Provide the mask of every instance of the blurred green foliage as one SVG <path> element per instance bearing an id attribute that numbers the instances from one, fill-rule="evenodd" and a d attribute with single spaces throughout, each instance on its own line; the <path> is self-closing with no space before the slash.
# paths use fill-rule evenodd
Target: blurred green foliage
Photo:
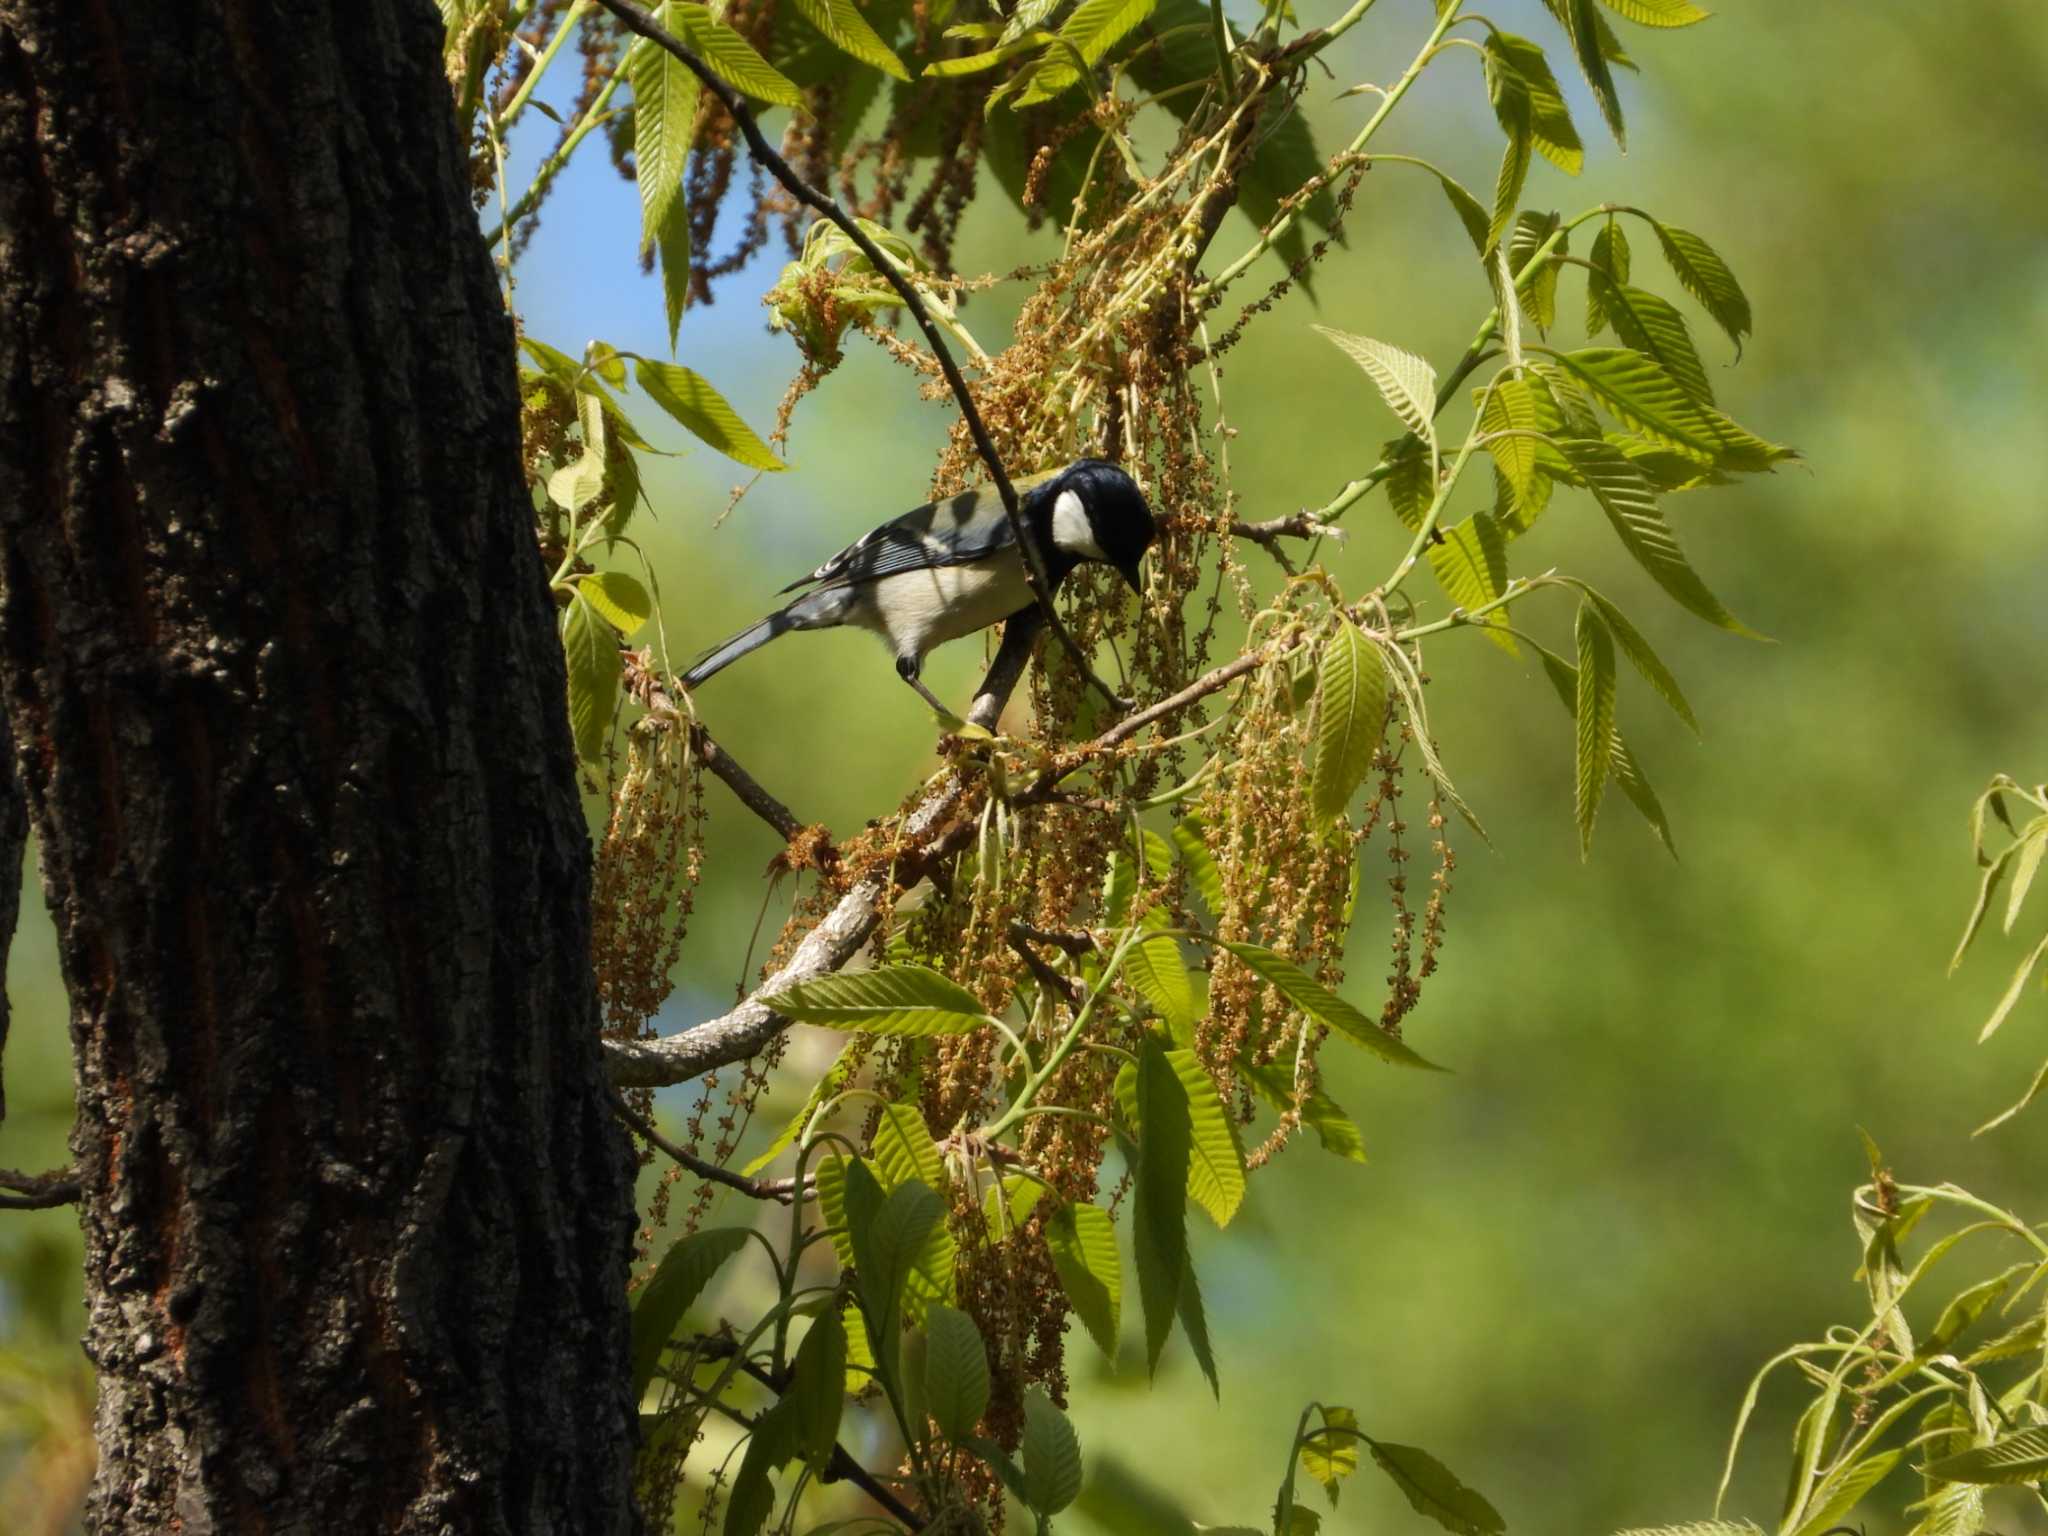
<path id="1" fill-rule="evenodd" d="M 2048 1111 L 1973 1141 L 1967 1133 L 2032 1074 L 2048 1009 L 2033 995 L 1984 1050 L 1968 1043 L 2017 959 L 1991 935 L 1953 983 L 1942 970 L 1974 885 L 1962 814 L 1993 770 L 2038 780 L 2048 759 L 2039 658 L 2048 639 L 2048 519 L 2037 502 L 2048 471 L 2048 201 L 2038 194 L 2048 99 L 2048 20 L 2036 0 L 1830 6 L 1727 0 L 1710 24 L 1672 37 L 1632 31 L 1629 156 L 1592 136 L 1581 184 L 1539 164 L 1528 202 L 1638 201 L 1713 238 L 1753 298 L 1758 329 L 1740 364 L 1703 329 L 1701 351 L 1729 409 L 1807 456 L 1807 467 L 1672 506 L 1689 554 L 1728 605 L 1778 642 L 1764 647 L 1708 631 L 1650 592 L 1582 497 L 1535 536 L 1627 606 L 1686 684 L 1707 733 L 1700 745 L 1625 677 L 1622 716 L 1672 819 L 1680 863 L 1619 813 L 1582 866 L 1571 816 L 1571 727 L 1537 670 L 1471 635 L 1435 648 L 1432 710 L 1448 765 L 1496 841 L 1463 840 L 1443 976 L 1409 1025 L 1416 1043 L 1457 1075 L 1401 1074 L 1333 1054 L 1331 1089 L 1364 1129 L 1363 1168 L 1296 1143 L 1229 1233 L 1195 1240 L 1225 1388 L 1220 1406 L 1181 1350 L 1149 1391 L 1134 1364 L 1113 1379 L 1076 1351 L 1075 1409 L 1094 1480 L 1080 1507 L 1109 1531 L 1169 1529 L 1176 1504 L 1206 1521 L 1258 1521 L 1302 1402 L 1343 1401 L 1394 1438 L 1428 1445 L 1483 1488 L 1517 1531 L 1600 1531 L 1703 1514 L 1745 1382 L 1769 1353 L 1858 1311 L 1848 1193 L 1865 1175 L 1856 1126 L 1867 1126 L 1905 1178 L 1953 1181 L 2038 1216 Z M 1434 356 L 1455 355 L 1487 303 L 1462 234 L 1428 179 L 1385 166 L 1366 179 L 1345 254 L 1227 358 L 1231 466 L 1249 517 L 1313 507 L 1374 460 L 1386 423 L 1349 363 L 1306 330 L 1317 318 Z M 759 486 L 715 535 L 733 467 L 707 453 L 649 469 L 650 542 L 671 633 L 685 649 L 752 618 L 785 577 L 921 495 L 946 415 L 867 349 L 799 412 L 786 474 Z M 699 701 L 720 738 L 804 817 L 850 832 L 930 771 L 928 717 L 862 635 L 802 635 Z M 534 334 L 662 343 L 659 284 L 611 285 L 580 226 L 633 227 L 633 192 L 594 163 L 574 170 L 522 268 L 520 300 Z M 0 1166 L 42 1168 L 65 1160 L 66 1016 L 50 933 L 32 891 L 8 970 L 15 1015 Z M 667 1028 L 716 1010 L 743 976 L 771 837 L 713 788 L 710 868 Z M 0 1214 L 0 1346 L 57 1361 L 78 1330 L 75 1223 L 62 1212 Z M 794 363 L 786 342 L 758 334 L 741 279 L 691 318 L 742 415 L 765 420 Z M 1487 183 L 1499 141 L 1466 81 L 1425 80 L 1403 144 Z M 1037 240 L 991 196 L 963 226 L 962 271 L 1012 269 Z M 1329 561 L 1362 586 L 1402 538 L 1375 498 Z M 1337 86 L 1388 75 L 1405 40 L 1364 27 L 1332 54 Z M 1417 1529 L 1398 1493 L 1360 1484 L 1327 1529 Z M 1771 1518 L 1784 1468 L 1764 1450 L 1738 1468 L 1730 1512 Z M 964 696 L 981 657 L 970 641 L 937 655 L 926 677 L 943 697 Z M 1793 1397 L 1766 1397 L 1755 1447 L 1786 1445 Z M 1356 106 L 1318 86 L 1306 98 L 1327 142 Z M 1002 288 L 967 312 L 985 342 L 1006 328 Z M 1485 7 L 1518 30 L 1542 30 L 1538 0 Z M 1351 969 L 1370 984 L 1382 954 L 1362 921 Z M 1595 119 L 1576 79 L 1566 82 L 1582 124 Z"/>

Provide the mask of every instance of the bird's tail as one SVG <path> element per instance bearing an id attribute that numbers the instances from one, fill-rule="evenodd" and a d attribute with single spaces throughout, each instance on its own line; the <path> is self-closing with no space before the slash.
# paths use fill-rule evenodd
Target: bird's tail
<path id="1" fill-rule="evenodd" d="M 787 609 L 771 614 L 710 650 L 685 673 L 682 680 L 686 686 L 695 687 L 739 658 L 765 644 L 795 626 Z"/>

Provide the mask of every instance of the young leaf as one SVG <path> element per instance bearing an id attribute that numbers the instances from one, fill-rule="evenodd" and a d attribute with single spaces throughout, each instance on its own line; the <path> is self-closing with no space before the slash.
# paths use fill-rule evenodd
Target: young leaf
<path id="1" fill-rule="evenodd" d="M 656 245 L 674 202 L 680 197 L 700 88 L 697 78 L 683 63 L 647 38 L 635 39 L 625 69 L 632 90 L 635 174 L 642 211 L 642 246 Z M 653 11 L 655 21 L 670 32 L 682 31 L 682 0 L 666 0 Z"/>
<path id="2" fill-rule="evenodd" d="M 880 1034 L 924 1035 L 965 1033 L 985 1025 L 987 1017 L 976 998 L 939 973 L 919 965 L 903 965 L 868 971 L 829 975 L 791 986 L 762 1000 L 766 1006 L 799 1022 Z"/>
<path id="3" fill-rule="evenodd" d="M 1612 771 L 1615 782 L 1638 812 L 1647 822 L 1674 859 L 1677 855 L 1667 818 L 1655 793 L 1617 730 L 1614 734 L 1612 750 Z"/>
<path id="4" fill-rule="evenodd" d="M 1230 1116 L 1199 1056 L 1192 1049 L 1174 1049 L 1164 1053 L 1185 1093 L 1190 1126 L 1190 1146 L 1187 1193 L 1220 1227 L 1226 1227 L 1241 1205 L 1245 1192 L 1244 1152 L 1235 1120 Z"/>
<path id="5" fill-rule="evenodd" d="M 796 1414 L 790 1400 L 784 1397 L 757 1419 L 729 1495 L 722 1530 L 725 1536 L 755 1536 L 773 1512 L 774 1490 L 768 1475 L 795 1455 Z"/>
<path id="6" fill-rule="evenodd" d="M 1749 1521 L 1732 1521 L 1715 1519 L 1653 1528 L 1632 1528 L 1616 1533 L 1616 1536 L 1762 1536 L 1761 1528 Z"/>
<path id="7" fill-rule="evenodd" d="M 749 468 L 775 473 L 787 468 L 703 377 L 687 367 L 643 358 L 636 360 L 635 377 L 641 388 L 678 423 L 711 447 Z"/>
<path id="8" fill-rule="evenodd" d="M 993 1245 L 1024 1226 L 1048 1192 L 1043 1184 L 1025 1174 L 1013 1174 L 990 1186 L 983 1198 L 983 1212 L 989 1240 Z"/>
<path id="9" fill-rule="evenodd" d="M 1355 1473 L 1360 1464 L 1359 1446 L 1362 1439 L 1354 1410 L 1339 1406 L 1320 1407 L 1321 1425 L 1304 1437 L 1299 1452 L 1301 1466 L 1323 1489 L 1333 1506 L 1337 1505 L 1343 1481 Z"/>
<path id="10" fill-rule="evenodd" d="M 2005 992 L 1980 1031 L 1979 1042 L 1986 1040 L 2001 1026 L 2016 1004 L 2030 978 L 2044 956 L 2048 956 L 2048 936 L 2044 936 L 2038 945 L 2028 953 L 2015 972 Z"/>
<path id="11" fill-rule="evenodd" d="M 631 1377 L 634 1400 L 643 1397 L 653 1378 L 661 1353 L 687 1311 L 721 1266 L 746 1245 L 747 1231 L 741 1228 L 705 1229 L 683 1238 L 670 1247 L 634 1304 L 632 1315 Z"/>
<path id="12" fill-rule="evenodd" d="M 876 32 L 852 0 L 795 0 L 797 12 L 835 47 L 850 57 L 880 70 L 898 80 L 909 81 L 909 73 L 899 58 Z"/>
<path id="13" fill-rule="evenodd" d="M 1442 532 L 1442 541 L 1429 547 L 1428 558 L 1433 573 L 1448 598 L 1460 610 L 1468 612 L 1504 595 L 1508 579 L 1506 537 L 1494 515 L 1482 511 Z M 1505 614 L 1496 612 L 1477 621 L 1485 633 L 1511 655 L 1519 653 L 1515 641 L 1505 626 Z"/>
<path id="14" fill-rule="evenodd" d="M 1604 0 L 1608 7 L 1624 17 L 1642 26 L 1654 28 L 1676 28 L 1689 26 L 1708 19 L 1711 14 L 1686 0 Z"/>
<path id="15" fill-rule="evenodd" d="M 1166 1022 L 1177 1040 L 1192 1033 L 1196 1015 L 1193 986 L 1176 938 L 1162 935 L 1140 941 L 1126 952 L 1123 971 L 1126 978 Z M 1147 914 L 1146 927 L 1165 920 L 1155 911 Z"/>
<path id="16" fill-rule="evenodd" d="M 1215 1397 L 1220 1400 L 1220 1383 L 1197 1276 L 1190 1260 L 1182 1275 L 1177 1306 L 1177 1315 L 1192 1352 Z"/>
<path id="17" fill-rule="evenodd" d="M 1575 705 L 1576 737 L 1576 814 L 1583 858 L 1589 856 L 1595 818 L 1611 765 L 1616 683 L 1612 636 L 1595 606 L 1589 601 L 1581 603 L 1575 627 L 1578 658 Z"/>
<path id="18" fill-rule="evenodd" d="M 672 201 L 657 233 L 656 250 L 659 262 L 669 346 L 672 354 L 676 346 L 681 318 L 687 309 L 690 286 L 692 248 L 688 210 L 684 195 L 680 192 Z"/>
<path id="19" fill-rule="evenodd" d="M 794 1408 L 796 1450 L 820 1474 L 832 1457 L 844 1402 L 848 1352 L 844 1322 L 836 1307 L 828 1307 L 814 1319 L 794 1357 L 791 1386 L 787 1395 Z"/>
<path id="20" fill-rule="evenodd" d="M 1114 1366 L 1118 1352 L 1122 1275 L 1113 1226 L 1107 1213 L 1093 1204 L 1071 1204 L 1060 1207 L 1043 1225 L 1054 1266 L 1073 1309 L 1097 1345 Z"/>
<path id="21" fill-rule="evenodd" d="M 1630 347 L 1584 349 L 1560 355 L 1558 362 L 1604 404 L 1631 425 L 1711 464 L 1722 451 L 1722 437 L 1706 407 L 1655 357 Z"/>
<path id="22" fill-rule="evenodd" d="M 1442 1071 L 1395 1037 L 1386 1033 L 1358 1010 L 1272 950 L 1249 942 L 1224 942 L 1222 946 L 1271 984 L 1318 1023 L 1329 1027 L 1387 1061 L 1405 1066 Z"/>
<path id="23" fill-rule="evenodd" d="M 2011 932 L 2048 849 L 2048 815 L 2031 821 L 2022 833 L 2002 930 L 2007 934 Z"/>
<path id="24" fill-rule="evenodd" d="M 617 635 L 580 592 L 573 595 L 564 613 L 562 633 L 568 676 L 568 708 L 577 754 L 586 761 L 595 762 L 602 758 L 622 670 Z"/>
<path id="25" fill-rule="evenodd" d="M 1592 0 L 1548 0 L 1549 7 L 1564 22 L 1583 74 L 1618 145 L 1626 148 L 1626 131 L 1603 34 L 1604 26 Z"/>
<path id="26" fill-rule="evenodd" d="M 1437 383 L 1435 371 L 1426 360 L 1382 342 L 1317 325 L 1311 328 L 1328 338 L 1356 362 L 1372 381 L 1390 408 L 1408 429 L 1431 446 L 1437 441 L 1433 424 Z"/>
<path id="27" fill-rule="evenodd" d="M 556 470 L 550 475 L 547 485 L 548 496 L 557 505 L 570 512 L 578 512 L 594 500 L 602 492 L 604 476 L 604 455 L 600 452 L 586 452 L 575 461 Z"/>
<path id="28" fill-rule="evenodd" d="M 906 1287 L 933 1228 L 943 1226 L 945 1207 L 937 1193 L 923 1183 L 912 1181 L 890 1191 L 864 1230 L 856 1226 L 853 1235 L 857 1266 L 871 1332 L 884 1373 L 892 1373 L 899 1342 L 898 1326 Z M 852 1163 L 848 1173 L 862 1165 Z"/>
<path id="29" fill-rule="evenodd" d="M 980 1333 L 971 1318 L 949 1306 L 932 1306 L 925 1320 L 927 1343 L 925 1390 L 927 1410 L 943 1435 L 954 1445 L 967 1443 L 989 1404 L 990 1380 L 986 1350 Z"/>
<path id="30" fill-rule="evenodd" d="M 1171 840 L 1195 888 L 1212 916 L 1220 916 L 1225 901 L 1220 869 L 1206 842 L 1206 828 L 1199 818 L 1191 813 L 1175 823 L 1170 830 Z"/>
<path id="31" fill-rule="evenodd" d="M 1562 218 L 1555 212 L 1524 211 L 1517 216 L 1508 246 L 1507 264 L 1510 274 L 1524 274 L 1539 250 L 1556 235 L 1559 240 L 1550 256 L 1520 279 L 1517 290 L 1531 319 L 1545 332 L 1555 326 L 1557 314 L 1556 296 L 1562 267 L 1560 258 L 1568 252 L 1568 237 L 1559 235 Z"/>
<path id="32" fill-rule="evenodd" d="M 1488 435 L 1485 446 L 1511 487 L 1517 504 L 1529 502 L 1535 495 L 1538 444 L 1532 434 L 1540 430 L 1536 404 L 1529 382 L 1523 377 L 1497 379 L 1489 396 L 1481 426 Z"/>
<path id="33" fill-rule="evenodd" d="M 1868 1457 L 1833 1472 L 1813 1494 L 1806 1515 L 1790 1536 L 1819 1536 L 1841 1523 L 1862 1501 L 1904 1458 L 1904 1449 L 1895 1449 Z"/>
<path id="34" fill-rule="evenodd" d="M 626 639 L 630 639 L 652 616 L 652 603 L 645 589 L 637 579 L 622 571 L 600 571 L 584 576 L 577 584 L 578 593 L 586 601 Z"/>
<path id="35" fill-rule="evenodd" d="M 1588 273 L 1588 295 L 1604 290 L 1608 309 L 1618 337 L 1628 347 L 1654 358 L 1695 402 L 1711 408 L 1715 398 L 1712 385 L 1682 316 L 1667 300 L 1645 290 L 1611 282 L 1601 274 Z"/>
<path id="36" fill-rule="evenodd" d="M 1511 224 L 1524 187 L 1530 165 L 1533 142 L 1532 133 L 1525 121 L 1510 132 L 1497 177 L 1493 208 L 1489 219 L 1486 255 L 1495 251 Z"/>
<path id="37" fill-rule="evenodd" d="M 1024 1395 L 1025 1425 L 1021 1447 L 1025 1504 L 1038 1514 L 1049 1518 L 1071 1505 L 1081 1490 L 1083 1472 L 1080 1445 L 1071 1424 L 1038 1386 L 1032 1386 Z"/>
<path id="38" fill-rule="evenodd" d="M 1589 488 L 1629 553 L 1677 602 L 1706 621 L 1740 634 L 1755 635 L 1721 604 L 1690 565 L 1658 509 L 1654 490 L 1625 456 L 1601 439 L 1563 438 L 1556 443 Z"/>
<path id="39" fill-rule="evenodd" d="M 1192 1131 L 1186 1094 L 1163 1049 L 1149 1036 L 1142 1047 L 1135 1075 L 1137 1112 L 1143 1126 L 1134 1171 L 1133 1239 L 1145 1325 L 1148 1367 L 1154 1370 L 1172 1328 L 1186 1262 L 1185 1206 Z"/>
<path id="40" fill-rule="evenodd" d="M 873 1139 L 872 1154 L 877 1174 L 885 1190 L 915 1179 L 937 1190 L 945 1183 L 944 1163 L 917 1104 L 898 1101 L 881 1106 Z"/>
<path id="41" fill-rule="evenodd" d="M 1397 1484 L 1415 1510 L 1458 1536 L 1499 1536 L 1506 1530 L 1504 1519 L 1482 1495 L 1468 1487 L 1432 1456 L 1419 1448 L 1378 1441 L 1367 1442 L 1374 1461 Z"/>
<path id="42" fill-rule="evenodd" d="M 1310 1090 L 1300 1109 L 1301 1122 L 1315 1132 L 1323 1149 L 1343 1159 L 1362 1164 L 1367 1161 L 1361 1136 L 1354 1121 L 1318 1086 Z M 1258 1066 L 1239 1064 L 1238 1071 L 1265 1100 L 1283 1112 L 1293 1107 L 1295 1089 L 1289 1068 L 1277 1063 Z"/>
<path id="43" fill-rule="evenodd" d="M 1631 254 L 1625 235 L 1617 222 L 1610 217 L 1595 235 L 1588 260 L 1594 272 L 1589 274 L 1587 293 L 1588 306 L 1586 327 L 1589 338 L 1597 336 L 1606 324 L 1606 312 L 1602 297 L 1607 285 L 1600 282 L 1597 277 L 1604 276 L 1611 285 L 1626 285 L 1630 278 Z"/>
<path id="44" fill-rule="evenodd" d="M 1721 258 L 1701 237 L 1685 229 L 1652 220 L 1664 254 L 1681 286 L 1705 308 L 1731 339 L 1739 352 L 1744 338 L 1754 329 L 1750 304 L 1738 282 Z"/>
<path id="45" fill-rule="evenodd" d="M 1369 772 L 1386 726 L 1388 685 L 1385 662 L 1378 649 L 1348 618 L 1340 617 L 1336 628 L 1324 645 L 1319 662 L 1317 740 L 1311 779 L 1311 803 L 1318 816 L 1333 818 L 1343 815 L 1351 798 Z"/>
<path id="46" fill-rule="evenodd" d="M 746 95 L 779 106 L 794 107 L 802 104 L 801 90 L 759 54 L 744 36 L 715 17 L 708 6 L 684 0 L 672 7 L 680 24 L 679 35 L 716 75 Z"/>
<path id="47" fill-rule="evenodd" d="M 1528 105 L 1528 123 L 1536 149 L 1569 175 L 1578 175 L 1584 163 L 1583 146 L 1558 83 L 1542 48 L 1527 38 L 1495 31 L 1486 44 L 1488 70 L 1503 67 L 1512 70 L 1519 80 Z"/>
<path id="48" fill-rule="evenodd" d="M 1570 580 L 1570 584 L 1580 590 L 1587 601 L 1594 605 L 1612 633 L 1621 651 L 1650 686 L 1696 735 L 1700 730 L 1699 724 L 1676 679 L 1640 632 L 1619 608 L 1583 581 Z"/>

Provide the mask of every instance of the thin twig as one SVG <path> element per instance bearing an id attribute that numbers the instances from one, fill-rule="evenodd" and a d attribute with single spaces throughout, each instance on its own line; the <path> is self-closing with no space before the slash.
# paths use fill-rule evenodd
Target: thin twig
<path id="1" fill-rule="evenodd" d="M 1085 994 L 1077 982 L 1062 976 L 1044 961 L 1031 946 L 1033 932 L 1020 922 L 1013 921 L 1009 926 L 1008 944 L 1025 963 L 1041 986 L 1066 1002 L 1070 1009 L 1078 1011 L 1085 1003 Z"/>
<path id="2" fill-rule="evenodd" d="M 708 769 L 731 789 L 740 802 L 776 831 L 787 842 L 793 840 L 806 826 L 778 799 L 764 787 L 721 746 L 699 722 L 689 723 L 689 737 L 692 751 Z"/>
<path id="3" fill-rule="evenodd" d="M 864 230 L 828 194 L 805 181 L 768 142 L 743 96 L 632 0 L 596 0 L 624 26 L 666 52 L 690 69 L 733 118 L 745 139 L 750 156 L 800 202 L 835 224 L 898 294 L 920 328 L 958 404 L 975 445 L 994 482 L 1025 564 L 1028 582 L 1047 623 L 1069 651 L 1085 680 L 1120 710 L 1132 706 L 1092 672 L 1089 661 L 1053 607 L 1051 576 L 1024 520 L 1019 500 L 966 382 L 916 288 Z"/>
<path id="4" fill-rule="evenodd" d="M 652 1123 L 634 1111 L 614 1093 L 613 1112 L 637 1134 L 691 1172 L 708 1181 L 732 1189 L 753 1199 L 772 1200 L 784 1205 L 790 1205 L 800 1191 L 794 1179 L 763 1180 L 746 1177 L 696 1155 L 661 1135 Z M 812 1184 L 807 1179 L 800 1190 L 807 1195 Z"/>
<path id="5" fill-rule="evenodd" d="M 56 1208 L 77 1202 L 82 1192 L 82 1182 L 75 1168 L 67 1166 L 38 1175 L 0 1169 L 0 1190 L 14 1193 L 0 1193 L 0 1209 L 27 1210 Z"/>

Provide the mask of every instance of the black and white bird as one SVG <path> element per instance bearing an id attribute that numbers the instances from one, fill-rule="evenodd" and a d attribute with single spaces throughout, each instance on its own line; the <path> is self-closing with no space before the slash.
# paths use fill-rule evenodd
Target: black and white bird
<path id="1" fill-rule="evenodd" d="M 788 631 L 853 625 L 874 632 L 891 648 L 898 675 L 943 715 L 945 707 L 919 680 L 924 657 L 938 645 L 986 628 L 1034 605 L 1024 562 L 998 492 L 988 485 L 908 512 L 868 533 L 783 592 L 809 587 L 801 596 L 709 651 L 682 678 L 692 688 L 746 654 Z M 1127 473 L 1106 461 L 1081 458 L 1063 470 L 1016 482 L 1022 518 L 1054 588 L 1083 561 L 1109 564 L 1140 592 L 1140 560 L 1155 538 L 1154 519 L 1140 489 Z"/>

